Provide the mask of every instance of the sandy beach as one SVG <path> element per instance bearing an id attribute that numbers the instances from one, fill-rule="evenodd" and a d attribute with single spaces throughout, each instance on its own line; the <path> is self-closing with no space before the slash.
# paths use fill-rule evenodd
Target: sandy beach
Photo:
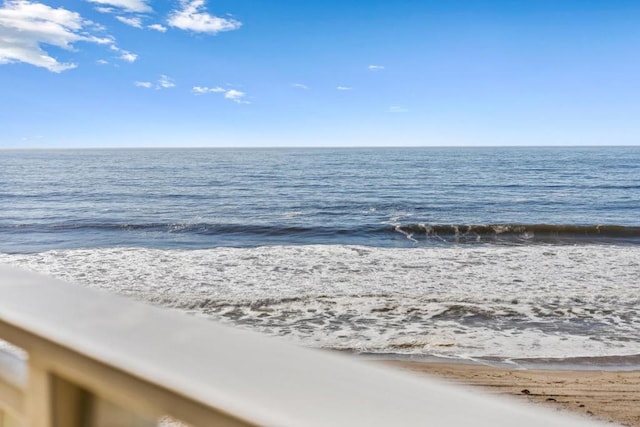
<path id="1" fill-rule="evenodd" d="M 492 393 L 513 396 L 537 404 L 546 405 L 555 409 L 571 411 L 621 425 L 640 427 L 640 370 L 628 371 L 568 370 L 531 370 L 499 368 L 482 365 L 450 363 L 441 363 L 414 361 L 381 361 L 386 365 L 409 371 L 443 377 L 456 383 L 480 387 Z"/>

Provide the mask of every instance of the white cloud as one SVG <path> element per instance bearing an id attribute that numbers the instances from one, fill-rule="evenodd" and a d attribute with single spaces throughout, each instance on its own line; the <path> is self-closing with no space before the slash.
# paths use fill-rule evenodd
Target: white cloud
<path id="1" fill-rule="evenodd" d="M 149 12 L 153 10 L 149 7 L 146 0 L 85 0 L 94 3 L 104 5 L 111 6 L 131 12 Z M 108 7 L 100 6 L 99 9 L 102 12 L 107 9 L 109 9 Z"/>
<path id="2" fill-rule="evenodd" d="M 136 61 L 138 57 L 138 55 L 130 52 L 126 50 L 122 49 L 115 45 L 108 46 L 111 50 L 120 54 L 119 58 L 124 61 L 132 63 Z"/>
<path id="3" fill-rule="evenodd" d="M 352 90 L 352 87 L 342 86 L 337 86 L 336 89 L 340 91 L 347 91 Z"/>
<path id="4" fill-rule="evenodd" d="M 224 94 L 224 98 L 232 100 L 236 102 L 240 102 L 245 96 L 246 94 L 243 92 L 234 89 L 230 89 Z"/>
<path id="5" fill-rule="evenodd" d="M 109 62 L 103 59 L 100 59 L 95 62 L 100 65 L 105 65 L 109 64 Z"/>
<path id="6" fill-rule="evenodd" d="M 20 139 L 23 142 L 37 141 L 38 140 L 44 139 L 44 136 L 40 135 L 35 135 L 37 136 L 25 136 Z"/>
<path id="7" fill-rule="evenodd" d="M 156 88 L 161 89 L 165 89 L 172 88 L 176 86 L 172 79 L 165 75 L 160 75 Z"/>
<path id="8" fill-rule="evenodd" d="M 137 17 L 132 17 L 116 16 L 116 19 L 121 22 L 127 25 L 137 28 L 142 28 L 142 22 L 141 18 Z"/>
<path id="9" fill-rule="evenodd" d="M 393 113 L 404 113 L 409 111 L 408 109 L 400 105 L 391 105 L 388 110 L 388 112 Z"/>
<path id="10" fill-rule="evenodd" d="M 120 59 L 124 60 L 124 61 L 132 63 L 136 61 L 138 57 L 138 55 L 130 52 L 124 51 L 122 51 L 122 56 L 121 54 Z"/>
<path id="11" fill-rule="evenodd" d="M 379 71 L 384 69 L 385 67 L 381 65 L 373 65 L 373 64 L 368 66 L 368 69 L 372 71 Z"/>
<path id="12" fill-rule="evenodd" d="M 211 88 L 207 87 L 195 86 L 192 88 L 192 92 L 196 94 L 215 93 L 219 93 L 226 92 L 227 90 L 221 87 L 215 87 Z"/>
<path id="13" fill-rule="evenodd" d="M 134 84 L 135 86 L 149 89 L 154 88 L 157 90 L 168 89 L 175 87 L 176 85 L 171 78 L 164 74 L 159 76 L 159 77 L 155 84 L 151 82 L 147 81 L 135 81 Z"/>
<path id="14" fill-rule="evenodd" d="M 23 0 L 6 0 L 0 10 L 0 64 L 22 62 L 47 69 L 57 73 L 77 67 L 75 63 L 62 63 L 42 49 L 42 45 L 48 45 L 72 51 L 76 42 L 85 42 L 101 44 L 113 44 L 113 39 L 109 37 L 98 37 L 90 33 L 88 29 L 93 27 L 93 23 L 82 18 L 78 13 L 62 8 L 53 8 L 45 4 Z"/>
<path id="15" fill-rule="evenodd" d="M 219 32 L 235 30 L 241 27 L 242 23 L 234 19 L 228 19 L 215 16 L 206 12 L 205 7 L 205 0 L 180 0 L 181 9 L 172 12 L 167 21 L 170 26 L 189 31 L 200 32 L 214 34 Z"/>
<path id="16" fill-rule="evenodd" d="M 101 13 L 107 13 L 105 14 L 111 13 L 115 13 L 116 11 L 116 9 L 108 7 L 95 7 L 95 10 Z"/>
<path id="17" fill-rule="evenodd" d="M 167 31 L 167 28 L 160 24 L 151 24 L 153 25 L 148 25 L 147 28 L 164 33 L 165 32 Z"/>
<path id="18" fill-rule="evenodd" d="M 192 88 L 192 92 L 197 95 L 200 95 L 208 93 L 223 93 L 224 98 L 232 101 L 239 104 L 250 104 L 250 102 L 244 99 L 246 97 L 246 93 L 240 91 L 235 89 L 227 89 L 220 87 L 209 87 L 195 86 Z"/>
<path id="19" fill-rule="evenodd" d="M 306 85 L 301 83 L 292 83 L 291 86 L 295 88 L 302 89 L 306 90 L 310 88 Z"/>

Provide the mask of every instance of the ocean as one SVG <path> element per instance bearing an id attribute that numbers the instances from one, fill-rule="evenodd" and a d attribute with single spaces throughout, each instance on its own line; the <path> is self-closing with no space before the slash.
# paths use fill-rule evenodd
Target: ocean
<path id="1" fill-rule="evenodd" d="M 388 357 L 439 358 L 525 365 L 534 363 L 640 366 L 640 147 L 506 148 L 353 148 L 0 150 L 0 262 L 47 274 L 84 286 L 103 289 L 162 306 L 287 339 L 301 345 Z"/>

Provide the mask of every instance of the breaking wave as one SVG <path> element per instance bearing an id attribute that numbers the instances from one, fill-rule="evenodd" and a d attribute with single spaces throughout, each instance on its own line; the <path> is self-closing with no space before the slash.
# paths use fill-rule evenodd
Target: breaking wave
<path id="1" fill-rule="evenodd" d="M 356 227 L 304 226 L 244 224 L 186 223 L 106 223 L 78 221 L 74 222 L 19 224 L 0 227 L 0 234 L 25 233 L 91 233 L 108 236 L 116 233 L 127 243 L 126 236 L 153 234 L 155 247 L 160 236 L 186 238 L 193 237 L 197 247 L 236 246 L 243 247 L 258 246 L 265 243 L 296 244 L 352 243 L 375 246 L 390 246 L 420 244 L 440 244 L 444 243 L 467 244 L 481 243 L 488 244 L 533 244 L 540 243 L 563 244 L 590 243 L 621 244 L 640 244 L 640 226 L 614 225 L 497 224 L 437 224 L 419 223 L 373 224 Z"/>

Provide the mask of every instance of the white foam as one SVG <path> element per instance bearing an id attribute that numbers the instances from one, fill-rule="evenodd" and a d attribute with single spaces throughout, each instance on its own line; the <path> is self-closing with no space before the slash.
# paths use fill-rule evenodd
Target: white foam
<path id="1" fill-rule="evenodd" d="M 640 247 L 590 245 L 582 246 L 459 246 L 403 249 L 332 245 L 318 246 L 281 246 L 250 248 L 220 248 L 204 250 L 169 250 L 122 248 L 52 251 L 38 254 L 11 255 L 0 254 L 0 261 L 57 277 L 86 286 L 101 288 L 276 335 L 287 336 L 303 345 L 385 353 L 430 354 L 452 357 L 572 357 L 640 354 Z"/>

